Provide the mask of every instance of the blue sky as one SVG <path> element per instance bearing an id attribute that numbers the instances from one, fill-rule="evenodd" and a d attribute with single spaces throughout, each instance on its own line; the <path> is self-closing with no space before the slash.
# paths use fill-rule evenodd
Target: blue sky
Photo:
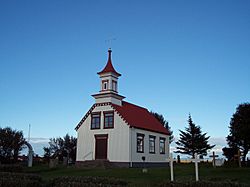
<path id="1" fill-rule="evenodd" d="M 182 0 L 172 1 L 109 1 L 93 0 L 85 1 L 45 0 L 41 1 L 25 0 L 20 0 L 0 1 L 0 127 L 10 126 L 23 132 L 27 137 L 29 124 L 31 124 L 31 137 L 38 139 L 62 136 L 66 134 L 76 135 L 74 128 L 95 100 L 90 95 L 99 92 L 99 79 L 97 73 L 106 65 L 108 48 L 112 47 L 113 66 L 123 75 L 119 80 L 119 93 L 126 96 L 126 100 L 163 114 L 170 124 L 175 136 L 178 137 L 178 130 L 187 126 L 188 113 L 191 113 L 194 122 L 198 125 L 216 141 L 227 136 L 230 119 L 238 104 L 250 101 L 250 0 L 222 0 L 186 1 Z"/>

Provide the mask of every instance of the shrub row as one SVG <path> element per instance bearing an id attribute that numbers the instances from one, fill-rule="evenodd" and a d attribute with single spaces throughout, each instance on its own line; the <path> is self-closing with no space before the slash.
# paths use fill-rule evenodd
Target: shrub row
<path id="1" fill-rule="evenodd" d="M 42 179 L 40 176 L 31 174 L 18 173 L 0 172 L 0 187 L 42 187 L 44 186 L 42 183 Z"/>
<path id="2" fill-rule="evenodd" d="M 53 179 L 52 184 L 53 187 L 97 187 L 95 186 L 104 187 L 112 187 L 116 186 L 118 187 L 127 186 L 127 182 L 125 181 L 113 178 L 103 177 L 77 177 L 73 176 L 75 177 L 60 177 Z"/>
<path id="3" fill-rule="evenodd" d="M 229 182 L 216 182 L 204 181 L 200 182 L 202 181 L 198 182 L 191 182 L 183 183 L 185 182 L 181 183 L 176 182 L 170 183 L 163 183 L 158 186 L 162 187 L 249 187 L 249 185 L 239 184 L 241 183 Z"/>
<path id="4" fill-rule="evenodd" d="M 1 165 L 0 163 L 0 172 L 22 172 L 23 170 L 22 166 L 20 165 L 6 164 Z"/>
<path id="5" fill-rule="evenodd" d="M 122 187 L 134 184 L 129 185 L 126 181 L 118 179 L 106 177 L 82 177 L 70 176 L 58 177 L 53 179 L 48 182 L 42 181 L 42 178 L 40 176 L 31 174 L 20 173 L 0 172 L 0 187 L 57 187 L 97 187 L 95 186 L 102 187 Z M 162 183 L 156 186 L 163 187 L 245 187 L 250 186 L 242 184 L 229 181 L 227 182 L 213 182 L 209 181 L 193 182 L 168 182 Z"/>
<path id="6" fill-rule="evenodd" d="M 127 186 L 127 183 L 128 182 L 113 178 L 101 177 L 59 177 L 55 178 L 48 182 L 42 181 L 41 177 L 37 175 L 21 173 L 16 173 L 0 172 L 0 187 L 97 187 L 95 186 L 104 187 L 112 187 L 116 186 L 118 187 Z"/>

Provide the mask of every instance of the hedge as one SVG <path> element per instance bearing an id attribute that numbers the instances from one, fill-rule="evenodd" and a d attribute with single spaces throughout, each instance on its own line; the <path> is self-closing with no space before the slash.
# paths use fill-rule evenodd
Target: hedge
<path id="1" fill-rule="evenodd" d="M 69 176 L 57 177 L 48 181 L 43 181 L 41 176 L 32 174 L 18 173 L 4 172 L 0 172 L 0 187 L 97 187 L 95 186 L 102 187 L 119 187 L 132 186 L 136 186 L 136 185 L 120 179 L 105 177 L 99 177 Z M 241 184 L 236 182 L 228 181 L 223 181 L 219 182 L 219 181 L 214 182 L 210 181 L 202 181 L 198 182 L 191 181 L 187 182 L 164 182 L 153 186 L 166 187 L 246 187 L 250 185 Z"/>
<path id="2" fill-rule="evenodd" d="M 112 187 L 116 186 L 118 187 L 127 186 L 128 183 L 125 181 L 119 179 L 104 177 L 77 177 L 73 176 L 71 177 L 59 177 L 52 180 L 52 186 L 55 187 L 93 187 L 97 186 L 102 187 Z"/>
<path id="3" fill-rule="evenodd" d="M 15 173 L 19 172 L 18 173 L 23 171 L 23 167 L 20 165 L 6 164 L 1 165 L 0 163 L 0 172 L 17 172 Z"/>
<path id="4" fill-rule="evenodd" d="M 177 182 L 165 183 L 160 184 L 159 187 L 249 187 L 249 185 L 237 183 L 235 182 L 217 182 L 219 181 L 215 182 L 205 181 L 201 181 L 199 182 L 185 182 L 187 183 L 183 182 L 181 183 Z"/>
<path id="5" fill-rule="evenodd" d="M 42 183 L 42 179 L 40 176 L 31 174 L 17 173 L 4 172 L 0 172 L 0 187 L 41 187 L 46 186 Z"/>

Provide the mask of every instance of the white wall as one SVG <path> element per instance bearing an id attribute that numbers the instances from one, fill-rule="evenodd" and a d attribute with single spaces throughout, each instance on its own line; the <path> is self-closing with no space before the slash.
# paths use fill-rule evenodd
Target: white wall
<path id="1" fill-rule="evenodd" d="M 95 102 L 98 103 L 105 103 L 110 102 L 117 105 L 121 106 L 122 105 L 122 101 L 113 97 L 106 97 L 102 98 L 99 98 L 95 99 Z"/>
<path id="2" fill-rule="evenodd" d="M 91 130 L 90 128 L 91 120 L 91 116 L 90 114 L 78 130 L 77 132 L 78 136 L 77 143 L 77 159 L 75 160 L 80 161 L 91 160 L 95 159 L 95 139 L 94 135 L 97 134 L 108 134 L 108 146 L 107 157 L 109 161 L 116 162 L 129 162 L 129 126 L 123 121 L 119 115 L 115 112 L 114 115 L 114 128 L 112 129 L 103 129 L 103 122 L 104 118 L 103 117 L 103 112 L 101 115 L 101 129 L 95 130 Z M 107 105 L 108 106 L 98 106 L 91 112 L 108 111 L 109 111 L 113 110 L 111 106 Z"/>
<path id="3" fill-rule="evenodd" d="M 130 144 L 131 150 L 131 155 L 130 155 L 132 163 L 133 162 L 142 162 L 142 156 L 145 156 L 146 160 L 144 161 L 149 162 L 167 162 L 166 160 L 169 156 L 169 136 L 164 134 L 157 133 L 139 129 L 134 128 L 130 128 L 131 138 L 131 146 Z M 144 153 L 137 153 L 137 133 L 140 133 L 145 135 L 144 138 Z M 155 136 L 156 137 L 155 142 L 155 154 L 149 153 L 149 135 Z M 160 154 L 159 149 L 159 138 L 161 137 L 166 139 L 165 144 L 165 154 Z"/>

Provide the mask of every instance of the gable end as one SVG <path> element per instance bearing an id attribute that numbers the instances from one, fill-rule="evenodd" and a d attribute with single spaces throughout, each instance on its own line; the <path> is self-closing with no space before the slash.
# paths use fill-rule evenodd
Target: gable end
<path id="1" fill-rule="evenodd" d="M 99 103 L 93 104 L 91 108 L 89 110 L 84 116 L 75 128 L 76 132 L 77 131 L 87 118 L 92 112 L 93 111 L 95 107 L 101 106 L 105 106 L 110 105 L 112 106 L 110 102 L 105 102 L 107 103 Z"/>
<path id="2" fill-rule="evenodd" d="M 76 132 L 78 130 L 83 123 L 91 113 L 95 107 L 96 104 L 93 104 L 91 108 L 89 110 L 84 116 L 75 128 Z"/>
<path id="3" fill-rule="evenodd" d="M 99 103 L 93 104 L 91 108 L 89 110 L 81 120 L 75 128 L 76 132 L 77 131 L 87 118 L 92 112 L 93 111 L 95 107 L 101 106 L 105 106 L 110 105 L 112 108 L 125 123 L 128 124 L 128 123 L 125 119 L 115 108 L 116 107 L 113 107 L 111 102 L 107 102 L 105 103 Z"/>

